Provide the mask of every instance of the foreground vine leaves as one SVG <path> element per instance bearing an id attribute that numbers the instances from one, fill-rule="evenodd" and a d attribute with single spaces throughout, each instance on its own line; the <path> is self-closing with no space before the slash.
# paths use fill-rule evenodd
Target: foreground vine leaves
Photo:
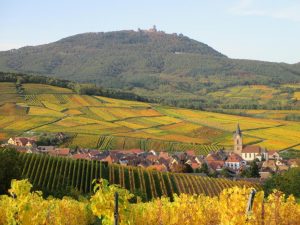
<path id="1" fill-rule="evenodd" d="M 224 189 L 218 197 L 211 197 L 203 195 L 189 195 L 185 194 L 177 195 L 175 194 L 172 203 L 168 197 L 157 198 L 147 202 L 142 202 L 127 190 L 115 185 L 109 185 L 107 180 L 102 179 L 94 182 L 94 193 L 89 200 L 83 198 L 79 201 L 66 197 L 59 199 L 52 198 L 44 199 L 41 192 L 35 191 L 31 191 L 32 186 L 28 180 L 13 180 L 9 192 L 10 196 L 6 195 L 0 196 L 0 224 L 45 225 L 93 224 L 97 221 L 105 225 L 113 223 L 114 207 L 114 193 L 118 191 L 119 197 L 119 223 L 122 225 L 142 224 L 149 225 L 203 225 L 207 224 L 212 225 L 220 224 L 225 225 L 260 225 L 264 224 L 273 225 L 298 225 L 300 220 L 300 206 L 292 195 L 287 197 L 281 192 L 274 190 L 272 194 L 265 198 L 262 191 L 257 192 L 255 196 L 251 213 L 246 214 L 245 212 L 249 195 L 251 188 L 245 188 L 235 187 L 228 189 Z"/>

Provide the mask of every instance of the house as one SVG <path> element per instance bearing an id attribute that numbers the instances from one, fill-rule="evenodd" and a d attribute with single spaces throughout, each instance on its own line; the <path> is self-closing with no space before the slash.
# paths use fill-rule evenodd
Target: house
<path id="1" fill-rule="evenodd" d="M 281 166 L 286 165 L 286 162 L 282 160 L 275 160 L 276 167 L 277 166 Z"/>
<path id="2" fill-rule="evenodd" d="M 243 160 L 248 161 L 248 162 L 257 159 L 260 161 L 264 160 L 262 159 L 268 160 L 268 152 L 264 149 L 259 146 L 253 145 L 248 146 L 244 147 L 243 144 L 243 137 L 242 132 L 240 128 L 239 124 L 237 124 L 237 127 L 233 137 L 234 143 L 234 148 L 233 152 L 241 156 Z"/>
<path id="3" fill-rule="evenodd" d="M 276 160 L 280 160 L 283 158 L 281 157 L 280 157 L 279 153 L 277 151 L 273 151 L 269 150 L 268 153 L 268 159 L 270 160 L 271 159 Z"/>
<path id="4" fill-rule="evenodd" d="M 287 171 L 289 168 L 289 166 L 288 166 L 286 161 L 280 160 L 276 160 L 275 164 L 276 164 L 277 167 L 277 171 L 280 172 Z"/>
<path id="5" fill-rule="evenodd" d="M 263 180 L 268 179 L 274 172 L 271 168 L 267 167 L 262 169 L 261 169 L 259 173 L 260 175 L 260 179 Z"/>
<path id="6" fill-rule="evenodd" d="M 146 158 L 146 160 L 150 161 L 153 165 L 154 164 L 158 162 L 159 157 L 155 155 L 149 154 Z"/>
<path id="7" fill-rule="evenodd" d="M 130 149 L 128 150 L 113 150 L 110 152 L 116 152 L 126 154 L 138 154 L 143 153 L 143 150 L 139 149 Z"/>
<path id="8" fill-rule="evenodd" d="M 7 144 L 11 145 L 15 145 L 15 143 L 14 138 L 9 138 L 7 142 Z"/>
<path id="9" fill-rule="evenodd" d="M 170 169 L 171 163 L 171 159 L 166 159 L 162 157 L 158 159 L 158 164 L 165 165 L 168 170 Z"/>
<path id="10" fill-rule="evenodd" d="M 145 160 L 143 161 L 141 161 L 137 166 L 142 168 L 146 168 L 150 166 L 151 164 L 149 161 Z"/>
<path id="11" fill-rule="evenodd" d="M 225 162 L 225 166 L 235 171 L 237 171 L 241 169 L 242 167 L 246 165 L 246 161 L 239 155 L 235 153 L 231 153 Z"/>
<path id="12" fill-rule="evenodd" d="M 163 165 L 159 164 L 155 164 L 157 165 L 151 165 L 147 167 L 147 169 L 152 170 L 154 170 L 162 172 L 167 172 L 168 170 L 166 166 L 162 164 Z"/>
<path id="13" fill-rule="evenodd" d="M 256 159 L 259 159 L 257 160 L 262 161 L 264 159 L 268 159 L 268 155 L 267 151 L 262 148 L 259 146 L 253 145 L 249 145 L 251 146 L 246 146 L 246 147 L 242 149 L 241 153 L 241 157 L 246 161 L 252 161 Z"/>
<path id="14" fill-rule="evenodd" d="M 214 171 L 218 171 L 222 170 L 225 164 L 225 160 L 222 159 L 221 156 L 216 153 L 211 153 L 210 155 L 209 153 L 205 159 L 205 161 L 210 169 Z"/>
<path id="15" fill-rule="evenodd" d="M 68 148 L 56 148 L 55 151 L 57 152 L 57 156 L 60 156 L 65 157 L 69 156 L 70 153 L 70 149 Z"/>
<path id="16" fill-rule="evenodd" d="M 101 161 L 109 163 L 107 164 L 112 164 L 114 161 L 111 155 L 109 155 L 107 156 L 100 160 Z"/>
<path id="17" fill-rule="evenodd" d="M 85 153 L 78 153 L 71 156 L 73 157 L 71 158 L 76 159 L 81 159 L 90 160 L 91 159 L 89 154 Z"/>
<path id="18" fill-rule="evenodd" d="M 186 152 L 188 156 L 195 157 L 196 155 L 194 150 L 187 150 Z"/>
<path id="19" fill-rule="evenodd" d="M 277 168 L 275 160 L 266 160 L 268 161 L 264 161 L 262 165 L 262 170 L 264 170 L 268 168 L 269 169 L 274 172 L 278 171 L 277 170 Z"/>
<path id="20" fill-rule="evenodd" d="M 198 157 L 194 156 L 192 157 L 190 157 L 185 163 L 189 165 L 195 170 L 202 167 L 202 164 L 205 163 L 203 159 L 199 159 Z"/>
<path id="21" fill-rule="evenodd" d="M 63 140 L 67 138 L 67 135 L 61 132 L 60 132 L 56 134 L 55 137 L 55 138 L 59 140 Z"/>
<path id="22" fill-rule="evenodd" d="M 157 153 L 153 150 L 151 150 L 147 153 L 157 156 Z"/>
<path id="23" fill-rule="evenodd" d="M 36 146 L 36 142 L 34 138 L 17 137 L 13 138 L 11 138 L 6 142 L 10 145 L 13 145 L 23 147 L 31 148 Z"/>
<path id="24" fill-rule="evenodd" d="M 166 160 L 170 160 L 171 158 L 171 157 L 168 152 L 161 152 L 163 151 L 159 152 L 158 156 L 160 160 L 162 158 Z"/>
<path id="25" fill-rule="evenodd" d="M 208 163 L 207 164 L 210 170 L 215 171 L 221 171 L 223 169 L 225 162 L 223 161 L 212 161 Z"/>
<path id="26" fill-rule="evenodd" d="M 109 151 L 106 157 L 102 158 L 101 161 L 108 162 L 110 164 L 115 163 L 119 163 L 119 161 L 125 154 L 122 153 L 122 151 L 115 150 L 113 151 Z"/>
<path id="27" fill-rule="evenodd" d="M 290 168 L 294 168 L 299 167 L 300 161 L 300 159 L 291 159 L 287 161 L 287 165 L 288 164 Z"/>
<path id="28" fill-rule="evenodd" d="M 49 155 L 56 156 L 66 157 L 70 155 L 70 149 L 68 148 L 55 148 L 55 149 L 48 152 Z"/>
<path id="29" fill-rule="evenodd" d="M 195 162 L 192 162 L 190 165 L 194 171 L 195 170 L 201 168 L 202 165 Z"/>
<path id="30" fill-rule="evenodd" d="M 42 153 L 47 153 L 54 150 L 55 148 L 55 146 L 39 146 L 38 145 L 37 150 Z"/>
<path id="31" fill-rule="evenodd" d="M 119 159 L 119 163 L 122 165 L 129 166 L 137 166 L 141 160 L 137 155 L 133 154 L 128 154 L 123 156 Z"/>
<path id="32" fill-rule="evenodd" d="M 86 153 L 88 153 L 90 158 L 92 159 L 96 159 L 97 157 L 101 155 L 102 154 L 98 151 L 100 150 L 90 150 Z"/>

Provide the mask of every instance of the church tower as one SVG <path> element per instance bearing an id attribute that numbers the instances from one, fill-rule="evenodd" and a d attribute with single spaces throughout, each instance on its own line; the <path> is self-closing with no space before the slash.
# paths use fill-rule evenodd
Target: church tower
<path id="1" fill-rule="evenodd" d="M 243 149 L 242 134 L 239 124 L 238 122 L 237 127 L 237 129 L 236 130 L 233 138 L 234 140 L 234 153 L 236 153 L 240 155 L 241 155 L 242 149 Z"/>

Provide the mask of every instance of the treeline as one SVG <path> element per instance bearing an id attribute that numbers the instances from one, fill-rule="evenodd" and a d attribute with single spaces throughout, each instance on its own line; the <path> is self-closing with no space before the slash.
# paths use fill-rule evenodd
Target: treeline
<path id="1" fill-rule="evenodd" d="M 130 92 L 121 91 L 110 89 L 100 88 L 93 84 L 81 84 L 76 82 L 49 77 L 42 76 L 36 75 L 31 75 L 19 73 L 14 73 L 0 72 L 0 82 L 12 82 L 16 83 L 16 87 L 19 93 L 23 93 L 22 84 L 29 83 L 45 84 L 64 88 L 68 88 L 72 90 L 77 94 L 90 95 L 95 95 L 113 98 L 147 102 L 150 100 L 142 97 Z"/>
<path id="2" fill-rule="evenodd" d="M 300 109 L 299 101 L 290 97 L 290 99 L 283 102 L 280 99 L 276 100 L 269 100 L 264 103 L 249 99 L 247 100 L 239 101 L 227 99 L 214 98 L 209 94 L 219 90 L 220 86 L 214 87 L 215 84 L 209 83 L 201 87 L 204 90 L 196 97 L 183 94 L 179 96 L 176 94 L 172 95 L 166 94 L 161 95 L 160 93 L 154 94 L 134 92 L 133 87 L 129 88 L 125 91 L 122 85 L 126 86 L 126 82 L 119 81 L 120 88 L 114 88 L 116 89 L 100 87 L 95 84 L 89 83 L 82 83 L 50 77 L 35 75 L 31 75 L 19 73 L 14 73 L 0 72 L 0 82 L 14 82 L 19 93 L 22 94 L 24 91 L 21 84 L 28 83 L 36 83 L 45 84 L 72 89 L 76 94 L 91 95 L 95 95 L 119 99 L 156 103 L 164 105 L 190 109 L 216 111 L 222 113 L 227 113 L 221 110 L 224 109 L 254 109 L 277 110 L 296 110 Z M 138 86 L 145 89 L 146 88 L 153 91 L 161 85 L 165 85 L 153 77 L 136 76 L 134 86 Z M 293 95 L 294 91 L 298 91 L 300 90 L 286 87 L 282 89 L 280 86 L 273 84 L 272 88 L 279 87 L 281 91 L 291 96 Z M 178 88 L 179 89 L 193 90 L 193 87 L 183 81 Z M 299 114 L 291 114 L 285 119 L 299 121 Z M 222 84 L 226 87 L 229 87 L 235 84 Z M 244 85 L 251 85 L 247 81 Z"/>

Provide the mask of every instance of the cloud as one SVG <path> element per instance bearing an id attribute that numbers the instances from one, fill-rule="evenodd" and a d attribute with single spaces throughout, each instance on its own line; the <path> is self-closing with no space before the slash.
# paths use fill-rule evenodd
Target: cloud
<path id="1" fill-rule="evenodd" d="M 267 0 L 238 0 L 229 10 L 229 12 L 236 15 L 247 16 L 254 16 L 269 17 L 279 19 L 283 19 L 298 22 L 300 22 L 300 2 L 292 1 L 281 1 L 281 2 L 274 0 L 273 1 Z"/>

